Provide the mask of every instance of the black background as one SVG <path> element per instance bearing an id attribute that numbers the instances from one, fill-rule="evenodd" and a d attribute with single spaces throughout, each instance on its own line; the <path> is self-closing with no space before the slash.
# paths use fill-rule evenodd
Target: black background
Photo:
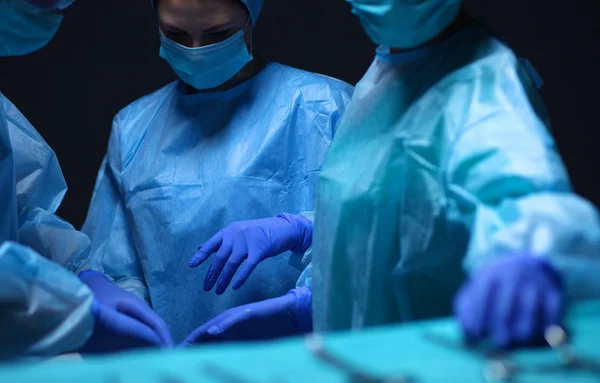
<path id="1" fill-rule="evenodd" d="M 158 57 L 159 43 L 156 20 L 148 0 L 79 0 L 66 11 L 65 20 L 55 39 L 46 48 L 27 56 L 0 59 L 0 90 L 15 103 L 57 153 L 69 187 L 68 193 L 58 213 L 78 228 L 85 217 L 98 168 L 105 153 L 112 119 L 119 110 L 137 98 L 151 92 L 175 78 L 166 63 Z M 597 90 L 599 85 L 597 72 L 600 68 L 600 2 L 595 0 L 567 0 L 552 2 L 545 0 L 474 0 L 466 2 L 472 15 L 483 16 L 490 26 L 507 40 L 519 55 L 529 59 L 544 79 L 542 94 L 550 112 L 553 123 L 553 131 L 577 191 L 599 205 L 600 191 L 596 186 L 597 162 L 600 157 L 595 131 L 600 128 Z M 365 36 L 343 0 L 267 0 L 255 36 L 256 49 L 263 57 L 300 68 L 333 76 L 354 84 L 358 81 L 372 60 L 374 47 Z"/>

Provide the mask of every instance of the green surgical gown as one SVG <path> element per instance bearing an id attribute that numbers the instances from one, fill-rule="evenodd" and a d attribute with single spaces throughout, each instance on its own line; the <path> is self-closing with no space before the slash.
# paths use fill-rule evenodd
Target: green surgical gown
<path id="1" fill-rule="evenodd" d="M 547 116 L 534 83 L 512 51 L 483 28 L 469 28 L 436 45 L 394 55 L 380 47 L 376 59 L 357 87 L 338 130 L 319 178 L 311 267 L 305 271 L 298 284 L 312 284 L 315 330 L 332 330 L 363 327 L 451 314 L 452 299 L 465 276 L 497 257 L 512 251 L 526 251 L 549 258 L 563 275 L 568 299 L 600 297 L 600 263 L 597 256 L 600 243 L 600 227 L 597 212 L 591 204 L 574 194 L 566 171 L 554 142 L 548 131 Z"/>

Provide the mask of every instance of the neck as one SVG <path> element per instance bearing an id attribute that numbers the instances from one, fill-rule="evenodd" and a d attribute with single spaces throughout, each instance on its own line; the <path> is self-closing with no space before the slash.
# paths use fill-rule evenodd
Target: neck
<path id="1" fill-rule="evenodd" d="M 189 85 L 186 85 L 186 93 L 191 94 L 209 92 L 215 92 L 226 91 L 233 88 L 242 83 L 254 77 L 261 72 L 265 65 L 266 65 L 266 61 L 254 54 L 254 59 L 243 67 L 236 75 L 223 84 L 215 88 L 199 90 Z"/>
<path id="2" fill-rule="evenodd" d="M 436 44 L 447 39 L 457 32 L 463 30 L 469 25 L 470 19 L 465 9 L 461 8 L 460 12 L 451 24 L 438 35 L 433 39 L 417 47 L 409 49 L 403 49 L 391 48 L 390 51 L 392 53 L 399 53 L 408 51 Z"/>

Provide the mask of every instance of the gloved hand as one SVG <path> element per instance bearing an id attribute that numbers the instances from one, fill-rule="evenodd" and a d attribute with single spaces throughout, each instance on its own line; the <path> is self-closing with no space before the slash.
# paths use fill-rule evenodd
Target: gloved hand
<path id="1" fill-rule="evenodd" d="M 160 347 L 163 343 L 155 331 L 143 323 L 129 316 L 133 312 L 135 312 L 135 308 L 130 307 L 127 301 L 117 304 L 118 309 L 114 310 L 103 305 L 96 300 L 92 304 L 92 314 L 95 318 L 94 331 L 86 343 L 78 352 L 82 354 L 100 354 L 147 347 Z"/>
<path id="2" fill-rule="evenodd" d="M 231 224 L 216 234 L 203 244 L 189 262 L 189 266 L 194 268 L 206 261 L 212 253 L 217 253 L 204 281 L 204 291 L 210 291 L 220 275 L 216 291 L 219 295 L 225 292 L 238 268 L 245 262 L 233 286 L 234 291 L 239 289 L 249 277 L 259 263 L 266 259 L 280 254 L 288 250 L 298 253 L 303 253 L 309 248 L 312 242 L 312 222 L 301 215 L 281 214 L 277 217 L 255 220 L 238 222 Z"/>
<path id="3" fill-rule="evenodd" d="M 85 271 L 79 274 L 79 279 L 88 286 L 93 293 L 96 300 L 100 305 L 100 316 L 106 320 L 116 320 L 121 321 L 121 316 L 110 315 L 115 312 L 127 317 L 139 324 L 144 326 L 153 332 L 160 340 L 159 345 L 162 347 L 173 347 L 173 342 L 172 337 L 164 320 L 157 315 L 150 307 L 147 303 L 135 295 L 120 288 L 109 280 L 101 273 L 94 271 Z M 106 328 L 122 326 L 116 322 L 111 325 L 106 324 Z M 105 313 L 104 308 L 112 310 L 112 311 Z"/>
<path id="4" fill-rule="evenodd" d="M 303 287 L 297 289 L 293 289 L 284 296 L 263 301 L 249 304 L 230 309 L 219 315 L 192 332 L 182 343 L 180 347 L 185 347 L 197 343 L 221 341 L 264 340 L 293 335 L 307 333 L 312 331 L 312 293 L 310 287 Z"/>
<path id="5" fill-rule="evenodd" d="M 483 269 L 468 282 L 458 294 L 454 304 L 455 314 L 469 342 L 475 342 L 488 337 L 495 347 L 507 348 L 537 344 L 543 341 L 544 331 L 552 324 L 561 325 L 564 303 L 563 285 L 559 275 L 545 259 L 528 255 L 509 255 Z"/>

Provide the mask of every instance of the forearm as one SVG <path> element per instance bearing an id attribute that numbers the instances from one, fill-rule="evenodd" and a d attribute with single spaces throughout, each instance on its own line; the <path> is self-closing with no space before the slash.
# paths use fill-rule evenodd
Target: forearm
<path id="1" fill-rule="evenodd" d="M 570 300 L 600 297 L 600 222 L 597 211 L 591 204 L 570 192 L 545 192 L 530 194 L 524 197 L 508 200 L 497 207 L 481 206 L 477 210 L 465 263 L 468 271 L 474 272 L 498 257 L 515 252 L 525 252 L 548 258 L 550 262 L 561 275 L 564 282 L 567 296 Z"/>
<path id="2" fill-rule="evenodd" d="M 3 347 L 0 348 L 0 359 L 7 359 L 19 357 L 49 357 L 76 350 L 84 344 L 92 333 L 94 322 L 91 312 L 93 297 L 91 291 L 70 272 L 56 264 L 44 258 L 31 249 L 15 243 L 7 242 L 0 247 L 0 278 L 3 286 L 0 292 L 0 304 L 3 308 L 0 313 L 0 317 L 3 325 L 0 331 Z"/>
<path id="3" fill-rule="evenodd" d="M 20 216 L 19 225 L 19 243 L 33 249 L 46 258 L 72 271 L 76 271 L 79 264 L 83 262 L 88 258 L 90 251 L 90 239 L 83 233 L 76 230 L 73 226 L 56 215 L 50 212 L 40 208 L 36 208 Z"/>

